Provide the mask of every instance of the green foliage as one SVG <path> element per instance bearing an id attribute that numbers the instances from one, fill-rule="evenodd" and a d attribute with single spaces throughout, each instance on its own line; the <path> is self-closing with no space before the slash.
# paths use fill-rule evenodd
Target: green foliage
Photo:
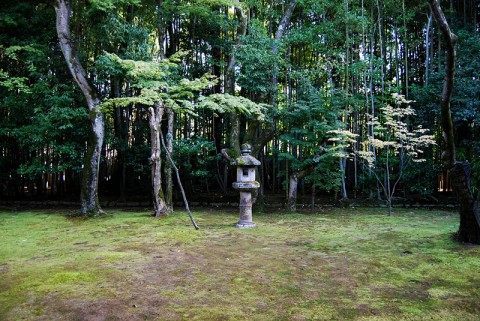
<path id="1" fill-rule="evenodd" d="M 73 10 L 79 13 L 73 16 L 73 25 L 87 25 L 88 27 L 83 30 L 84 41 L 79 43 L 80 49 L 80 53 L 84 55 L 83 64 L 89 69 L 96 60 L 98 55 L 102 55 L 102 52 L 113 52 L 125 59 L 141 60 L 145 60 L 150 58 L 154 46 L 152 42 L 152 33 L 151 28 L 155 26 L 155 18 L 149 10 L 149 5 L 137 0 L 109 0 L 105 1 L 93 0 L 88 3 L 77 2 L 73 2 Z M 95 52 L 91 52 L 92 47 L 95 47 Z"/>
<path id="2" fill-rule="evenodd" d="M 215 178 L 216 170 L 211 165 L 215 159 L 215 147 L 213 142 L 208 141 L 201 137 L 194 136 L 194 137 L 187 139 L 174 140 L 174 160 L 179 169 L 182 173 L 189 173 L 190 176 L 211 179 Z"/>
<path id="3" fill-rule="evenodd" d="M 15 91 L 28 93 L 30 91 L 28 86 L 26 83 L 29 79 L 25 77 L 10 77 L 7 73 L 0 70 L 0 86 L 6 87 L 5 88 L 9 91 Z"/>
<path id="4" fill-rule="evenodd" d="M 270 87 L 274 71 L 272 67 L 281 64 L 281 55 L 274 56 L 272 52 L 274 41 L 268 36 L 264 27 L 260 25 L 259 21 L 253 21 L 250 27 L 250 31 L 248 35 L 242 38 L 242 45 L 237 48 L 235 54 L 238 62 L 239 68 L 237 77 L 238 85 L 247 91 L 262 94 L 266 94 L 275 89 Z"/>
<path id="5" fill-rule="evenodd" d="M 328 150 L 323 154 L 314 160 L 318 163 L 317 164 L 312 173 L 306 176 L 306 182 L 311 184 L 312 187 L 316 188 L 316 190 L 320 189 L 320 190 L 328 192 L 337 192 L 341 185 L 341 181 L 342 173 L 339 166 L 339 159 L 338 155 Z"/>
<path id="6" fill-rule="evenodd" d="M 0 173 L 1 186 L 13 187 L 10 191 L 26 182 L 34 182 L 45 174 L 68 173 L 77 173 L 81 170 L 82 160 L 88 130 L 86 124 L 87 114 L 85 109 L 75 107 L 81 104 L 81 96 L 72 84 L 71 77 L 65 77 L 68 73 L 62 53 L 54 48 L 58 40 L 55 30 L 54 9 L 44 4 L 8 1 L 0 6 L 0 95 L 2 99 L 0 103 Z M 43 187 L 37 185 L 38 194 Z M 1 195 L 4 188 L 0 188 Z"/>
<path id="7" fill-rule="evenodd" d="M 56 173 L 72 169 L 76 171 L 80 171 L 82 163 L 84 144 L 84 138 L 88 136 L 88 130 L 85 125 L 87 117 L 86 109 L 79 108 L 75 109 L 71 107 L 73 97 L 62 91 L 63 86 L 59 86 L 60 91 L 50 95 L 46 94 L 44 98 L 44 102 L 45 106 L 37 106 L 29 117 L 30 124 L 26 124 L 20 127 L 10 129 L 10 133 L 16 140 L 21 148 L 36 156 L 27 161 L 26 163 L 20 164 L 19 173 L 24 174 L 32 178 L 43 173 Z M 44 146 L 48 146 L 45 151 Z"/>
<path id="8" fill-rule="evenodd" d="M 480 145 L 480 129 L 477 124 L 480 124 L 480 102 L 478 98 L 480 95 L 480 61 L 478 58 L 478 53 L 480 49 L 480 37 L 478 32 L 473 32 L 469 30 L 459 30 L 457 33 L 459 39 L 457 47 L 457 63 L 456 68 L 454 94 L 452 98 L 451 105 L 452 115 L 456 132 L 455 138 L 456 138 L 457 160 L 467 160 L 471 163 L 472 169 L 472 185 L 475 191 L 480 187 L 480 165 L 479 161 Z"/>
<path id="9" fill-rule="evenodd" d="M 402 188 L 406 190 L 411 193 L 418 194 L 423 196 L 435 194 L 437 187 L 437 182 L 439 175 L 442 171 L 442 165 L 430 158 L 426 158 L 425 162 L 419 163 L 414 162 L 410 164 L 408 168 L 405 169 L 402 181 Z"/>
<path id="10" fill-rule="evenodd" d="M 341 180 L 341 172 L 339 168 L 339 157 L 343 156 L 342 146 L 337 142 L 332 145 L 332 131 L 336 130 L 342 126 L 338 119 L 343 110 L 343 93 L 318 90 L 312 84 L 311 80 L 300 73 L 298 79 L 302 84 L 302 90 L 299 94 L 300 100 L 292 105 L 287 109 L 281 111 L 284 122 L 288 127 L 280 137 L 280 140 L 290 146 L 288 152 L 280 152 L 278 156 L 280 160 L 288 160 L 292 171 L 298 171 L 307 170 L 306 181 L 316 188 L 325 191 L 339 190 Z"/>
<path id="11" fill-rule="evenodd" d="M 126 5 L 140 7 L 141 5 L 141 1 L 139 0 L 89 0 L 89 1 L 91 5 L 91 10 L 97 10 L 107 12 L 113 11 L 114 10 L 118 7 L 124 6 Z"/>
<path id="12" fill-rule="evenodd" d="M 149 176 L 151 171 L 151 167 L 148 161 L 150 157 L 151 150 L 149 145 L 145 143 L 138 143 L 134 144 L 127 149 L 125 157 L 126 159 L 126 165 L 132 170 L 135 175 L 147 177 Z"/>
<path id="13" fill-rule="evenodd" d="M 140 90 L 140 94 L 132 97 L 115 98 L 107 100 L 101 105 L 106 111 L 116 107 L 125 107 L 132 104 L 138 104 L 150 106 L 160 101 L 166 106 L 178 111 L 186 111 L 195 115 L 195 104 L 196 96 L 206 88 L 215 84 L 217 80 L 211 74 L 206 74 L 199 78 L 191 80 L 179 77 L 177 64 L 185 54 L 178 54 L 167 60 L 152 62 L 124 60 L 115 55 L 106 54 L 102 61 L 106 61 L 102 64 L 108 70 L 122 70 L 122 74 L 132 82 L 132 87 Z M 227 94 L 213 94 L 208 96 L 202 96 L 199 100 L 199 107 L 210 110 L 215 113 L 236 112 L 253 116 L 261 120 L 268 105 L 264 104 L 257 104 L 246 98 Z"/>
<path id="14" fill-rule="evenodd" d="M 198 107 L 213 111 L 216 115 L 225 113 L 229 112 L 233 112 L 246 115 L 254 118 L 258 120 L 263 120 L 264 115 L 269 105 L 265 104 L 258 104 L 254 102 L 247 98 L 240 96 L 233 96 L 229 94 L 225 93 L 226 94 L 212 94 L 208 96 L 204 96 L 200 98 L 200 103 Z"/>
<path id="15" fill-rule="evenodd" d="M 17 45 L 13 45 L 5 48 L 0 45 L 0 61 L 6 65 L 6 70 L 3 70 L 0 65 L 0 87 L 5 87 L 7 91 L 15 93 L 18 92 L 31 93 L 31 89 L 29 85 L 30 77 L 35 75 L 37 70 L 36 64 L 44 53 L 40 49 L 36 48 L 32 45 L 21 46 Z M 19 69 L 15 69 L 16 66 Z"/>
<path id="16" fill-rule="evenodd" d="M 176 111 L 185 111 L 194 114 L 194 104 L 196 95 L 207 87 L 214 85 L 216 81 L 213 76 L 206 74 L 199 78 L 192 80 L 179 77 L 177 61 L 181 61 L 181 57 L 185 55 L 181 53 L 167 60 L 155 61 L 144 61 L 124 60 L 115 55 L 106 53 L 102 61 L 102 65 L 108 70 L 121 71 L 122 75 L 127 79 L 131 81 L 132 87 L 138 90 L 138 94 L 130 97 L 113 98 L 105 100 L 102 104 L 102 108 L 107 111 L 111 111 L 114 108 L 138 104 L 146 106 L 152 106 L 156 103 L 160 102 L 166 107 L 171 108 Z"/>
<path id="17" fill-rule="evenodd" d="M 169 12 L 167 13 L 185 14 L 189 14 L 195 16 L 199 18 L 212 18 L 212 8 L 225 7 L 232 7 L 243 3 L 239 3 L 235 0 L 198 0 L 188 1 L 168 0 L 164 0 L 163 4 L 163 8 Z"/>
<path id="18" fill-rule="evenodd" d="M 102 83 L 108 82 L 110 78 L 121 77 L 124 75 L 124 70 L 121 65 L 116 58 L 117 57 L 112 55 L 105 53 L 96 58 L 95 63 L 95 69 L 97 76 L 97 82 Z"/>
<path id="19" fill-rule="evenodd" d="M 478 110 L 480 106 L 477 98 L 480 94 L 480 62 L 477 54 L 480 49 L 479 34 L 465 27 L 464 22 L 450 13 L 449 18 L 452 24 L 452 29 L 458 35 L 455 79 L 451 107 L 452 115 L 455 131 L 455 140 L 457 160 L 468 160 L 472 167 L 472 189 L 477 190 L 480 185 L 480 169 L 477 155 L 480 150 L 479 138 L 480 132 L 477 125 L 480 121 Z M 431 63 L 433 67 L 430 73 L 428 86 L 414 86 L 412 92 L 416 100 L 415 107 L 418 116 L 416 121 L 425 127 L 433 129 L 441 149 L 443 141 L 441 129 L 437 123 L 438 122 L 440 95 L 443 86 L 444 74 L 443 64 L 445 59 L 443 51 L 436 51 Z M 437 169 L 441 164 L 436 164 Z"/>
<path id="20" fill-rule="evenodd" d="M 424 193 L 430 190 L 440 163 L 442 133 L 438 119 L 438 101 L 443 79 L 444 50 L 434 23 L 429 28 L 429 57 L 426 57 L 427 2 L 401 1 L 369 1 L 299 0 L 281 40 L 273 40 L 290 1 L 180 0 L 147 1 L 131 0 L 71 1 L 73 14 L 71 28 L 81 62 L 104 102 L 103 107 L 107 113 L 106 146 L 108 180 L 117 182 L 125 161 L 129 172 L 148 176 L 147 154 L 148 144 L 147 107 L 159 103 L 181 115 L 175 119 L 175 138 L 192 136 L 193 131 L 207 141 L 215 141 L 217 152 L 228 142 L 230 113 L 241 114 L 239 136 L 273 137 L 273 142 L 266 142 L 266 150 L 275 152 L 264 156 L 266 177 L 278 178 L 277 174 L 316 168 L 306 179 L 307 185 L 331 189 L 328 182 L 338 182 L 338 161 L 352 153 L 350 131 L 367 138 L 369 128 L 367 113 L 375 109 L 377 119 L 375 135 L 380 152 L 375 155 L 377 164 L 383 170 L 388 162 L 391 169 L 400 166 L 396 123 L 383 116 L 379 106 L 396 103 L 389 96 L 390 92 L 402 93 L 414 100 L 416 116 L 410 115 L 404 123 L 410 128 L 430 128 L 440 146 L 429 149 L 417 158 L 427 160 L 423 165 L 412 164 L 403 172 L 405 185 L 413 191 Z M 31 182 L 42 174 L 68 169 L 77 173 L 85 144 L 87 129 L 82 122 L 88 116 L 78 107 L 86 105 L 72 81 L 59 47 L 55 27 L 55 13 L 50 2 L 6 0 L 0 6 L 0 173 L 3 186 L 27 179 Z M 452 105 L 458 159 L 468 159 L 472 165 L 474 186 L 480 182 L 479 139 L 479 43 L 478 34 L 473 25 L 473 2 L 454 1 L 447 15 L 458 38 L 457 53 L 457 71 Z M 221 94 L 225 89 L 225 76 L 231 56 L 235 56 L 235 95 Z M 249 16 L 246 36 L 238 38 L 234 6 L 241 6 Z M 392 180 L 399 177 L 399 170 L 392 170 Z M 252 134 L 253 124 L 259 125 L 257 133 Z M 348 162 L 346 172 L 355 172 Z"/>

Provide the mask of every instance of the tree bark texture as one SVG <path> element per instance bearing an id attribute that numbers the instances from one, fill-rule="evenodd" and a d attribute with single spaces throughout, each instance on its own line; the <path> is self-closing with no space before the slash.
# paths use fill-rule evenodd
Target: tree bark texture
<path id="1" fill-rule="evenodd" d="M 99 170 L 104 134 L 104 118 L 103 113 L 94 111 L 90 115 L 90 119 L 92 130 L 89 141 L 87 145 L 87 152 L 85 156 L 83 164 L 82 183 L 80 199 L 81 201 L 81 214 L 84 216 L 91 216 L 103 213 L 100 204 L 98 194 Z"/>
<path id="2" fill-rule="evenodd" d="M 455 47 L 457 39 L 456 35 L 451 32 L 447 21 L 441 8 L 438 0 L 428 0 L 432 13 L 443 36 L 446 48 L 446 60 L 444 85 L 442 91 L 440 104 L 441 110 L 441 123 L 444 136 L 445 146 L 445 150 L 442 156 L 444 163 L 449 170 L 450 181 L 460 204 L 460 225 L 457 235 L 458 241 L 471 243 L 480 244 L 480 213 L 477 201 L 474 198 L 470 188 L 470 174 L 471 170 L 468 162 L 461 162 L 456 160 L 454 137 L 454 129 L 451 115 L 450 102 L 453 90 L 456 52 Z"/>
<path id="3" fill-rule="evenodd" d="M 89 116 L 91 128 L 91 135 L 87 145 L 87 150 L 84 161 L 81 193 L 80 197 L 81 201 L 81 214 L 85 216 L 94 215 L 102 213 L 98 197 L 98 187 L 100 159 L 104 136 L 104 116 L 102 111 L 99 107 L 100 103 L 100 99 L 98 94 L 94 87 L 88 81 L 86 72 L 80 62 L 77 55 L 75 45 L 72 39 L 70 28 L 71 8 L 71 3 L 67 0 L 55 0 L 54 5 L 56 16 L 56 27 L 60 45 L 62 51 L 71 74 L 81 90 L 86 100 L 89 111 Z"/>
<path id="4" fill-rule="evenodd" d="M 155 217 L 167 215 L 169 211 L 165 202 L 165 198 L 161 184 L 161 141 L 160 126 L 164 111 L 164 109 L 158 101 L 153 107 L 149 107 L 149 122 L 151 138 L 151 176 L 153 193 L 152 197 L 153 199 L 154 213 Z"/>

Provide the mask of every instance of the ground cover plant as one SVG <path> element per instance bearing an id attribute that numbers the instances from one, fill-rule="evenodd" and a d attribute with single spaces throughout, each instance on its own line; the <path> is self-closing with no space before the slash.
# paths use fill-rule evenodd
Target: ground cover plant
<path id="1" fill-rule="evenodd" d="M 458 244 L 450 237 L 458 228 L 458 214 L 450 212 L 394 209 L 390 218 L 381 209 L 335 209 L 313 214 L 299 214 L 281 213 L 254 215 L 257 229 L 241 230 L 234 228 L 237 218 L 236 209 L 193 211 L 201 230 L 193 230 L 186 213 L 178 212 L 164 219 L 152 219 L 147 212 L 111 210 L 109 215 L 93 219 L 68 218 L 65 211 L 0 211 L 0 320 L 478 320 L 480 316 L 480 247 Z"/>

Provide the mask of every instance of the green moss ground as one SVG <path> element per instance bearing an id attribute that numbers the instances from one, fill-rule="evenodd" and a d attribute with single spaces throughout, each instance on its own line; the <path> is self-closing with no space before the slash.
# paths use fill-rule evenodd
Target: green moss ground
<path id="1" fill-rule="evenodd" d="M 394 210 L 393 216 L 387 217 L 384 210 L 370 209 L 339 209 L 316 214 L 292 214 L 284 213 L 253 215 L 258 228 L 247 230 L 236 229 L 237 213 L 233 210 L 193 211 L 201 230 L 195 232 L 185 213 L 179 212 L 160 220 L 149 217 L 148 212 L 128 212 L 111 210 L 109 215 L 88 220 L 68 218 L 63 211 L 0 212 L 0 320 L 360 320 L 480 320 L 480 247 L 457 244 L 450 237 L 459 225 L 457 213 L 436 211 Z"/>

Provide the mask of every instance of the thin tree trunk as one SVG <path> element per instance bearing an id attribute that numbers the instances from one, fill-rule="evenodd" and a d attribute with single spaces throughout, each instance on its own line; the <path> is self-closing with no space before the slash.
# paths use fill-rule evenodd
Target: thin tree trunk
<path id="1" fill-rule="evenodd" d="M 62 51 L 69 69 L 74 79 L 80 88 L 86 100 L 89 111 L 89 117 L 91 129 L 90 136 L 87 146 L 87 151 L 84 160 L 81 194 L 80 196 L 81 204 L 81 214 L 85 216 L 91 216 L 103 213 L 101 209 L 98 196 L 99 167 L 104 135 L 104 116 L 100 106 L 100 98 L 94 87 L 89 82 L 86 73 L 78 58 L 73 40 L 72 40 L 70 28 L 71 8 L 71 3 L 67 0 L 57 0 L 53 3 L 56 14 L 56 27 L 60 45 Z"/>
<path id="2" fill-rule="evenodd" d="M 157 10 L 158 14 L 157 19 L 158 17 L 157 28 L 158 37 L 159 53 L 159 58 L 161 59 L 165 58 L 165 25 L 163 13 L 162 8 L 163 4 L 163 0 L 157 0 L 157 5 L 158 9 Z"/>
<path id="3" fill-rule="evenodd" d="M 405 67 L 404 65 L 405 73 L 405 96 L 408 100 L 409 96 L 409 82 L 408 61 L 408 52 L 409 52 L 407 40 L 407 31 L 405 13 L 405 0 L 403 0 L 402 3 L 402 9 L 404 28 L 404 33 L 405 31 L 404 38 L 404 43 Z"/>
<path id="4" fill-rule="evenodd" d="M 441 8 L 438 0 L 429 0 L 430 8 L 439 28 L 443 34 L 447 52 L 446 60 L 444 86 L 442 91 L 440 104 L 441 112 L 441 123 L 444 134 L 445 150 L 442 156 L 443 162 L 449 170 L 449 175 L 451 183 L 460 204 L 460 224 L 457 236 L 459 241 L 480 244 L 480 210 L 477 202 L 474 198 L 470 186 L 470 173 L 471 171 L 469 162 L 460 162 L 456 160 L 454 140 L 454 129 L 451 115 L 450 102 L 453 89 L 456 53 L 455 48 L 457 37 L 451 31 Z"/>
<path id="5" fill-rule="evenodd" d="M 348 199 L 348 195 L 346 187 L 346 179 L 345 175 L 346 169 L 346 158 L 342 157 L 338 159 L 340 160 L 339 161 L 341 174 L 341 181 L 342 195 L 342 199 L 346 200 Z"/>
<path id="6" fill-rule="evenodd" d="M 385 58 L 384 45 L 383 11 L 383 1 L 377 0 L 377 9 L 378 17 L 377 19 L 379 30 L 378 29 L 379 41 L 378 41 L 380 48 L 380 57 L 382 62 L 381 67 L 381 94 L 385 91 Z M 381 194 L 380 187 L 377 182 L 377 199 L 381 201 Z M 375 112 L 374 105 L 375 107 L 375 102 L 372 95 L 372 117 L 375 117 Z M 373 147 L 374 154 L 374 158 L 375 166 L 377 165 L 377 158 L 375 148 Z M 374 139 L 374 128 L 372 124 L 372 136 Z M 373 85 L 371 88 L 373 95 Z M 373 54 L 373 49 L 372 52 Z"/>
<path id="7" fill-rule="evenodd" d="M 388 210 L 388 216 L 391 216 L 392 203 L 392 199 L 393 193 L 391 189 L 390 180 L 390 173 L 389 154 L 389 148 L 387 148 L 386 153 L 386 165 L 385 167 L 386 171 L 384 187 L 385 192 L 387 200 Z"/>
<path id="8" fill-rule="evenodd" d="M 173 211 L 173 202 L 172 198 L 173 192 L 172 166 L 171 166 L 170 162 L 166 162 L 164 170 L 165 176 L 165 201 L 168 208 L 169 212 Z M 174 113 L 171 107 L 166 109 L 167 119 L 167 127 L 166 148 L 171 155 L 173 152 L 173 141 Z"/>
<path id="9" fill-rule="evenodd" d="M 430 64 L 429 66 L 430 60 L 430 30 L 431 26 L 432 14 L 430 13 L 429 12 L 428 17 L 426 31 L 426 37 L 425 42 L 426 50 L 425 69 L 425 85 L 429 85 L 429 80 Z"/>
<path id="10" fill-rule="evenodd" d="M 368 117 L 370 118 L 370 122 L 367 126 L 367 135 L 373 139 L 375 139 L 375 130 L 373 121 L 375 117 L 375 100 L 373 80 L 373 76 L 372 74 L 370 77 L 369 83 L 370 101 L 371 113 Z M 375 167 L 377 163 L 377 159 L 375 147 L 369 142 L 368 148 L 373 154 L 374 161 Z M 373 75 L 374 68 L 373 58 L 372 56 L 370 64 L 370 71 Z M 377 183 L 376 193 L 377 191 L 377 199 L 381 199 L 380 196 L 380 189 Z M 372 177 L 372 168 L 369 168 L 369 177 Z M 370 191 L 370 195 L 369 197 L 373 198 L 373 191 Z M 372 41 L 372 46 L 371 51 L 373 54 L 373 38 Z M 367 101 L 368 99 L 368 94 L 366 91 Z"/>
<path id="11" fill-rule="evenodd" d="M 311 197 L 310 211 L 313 212 L 314 212 L 315 206 L 316 190 L 316 184 L 315 186 L 316 181 L 315 178 L 313 183 Z"/>

